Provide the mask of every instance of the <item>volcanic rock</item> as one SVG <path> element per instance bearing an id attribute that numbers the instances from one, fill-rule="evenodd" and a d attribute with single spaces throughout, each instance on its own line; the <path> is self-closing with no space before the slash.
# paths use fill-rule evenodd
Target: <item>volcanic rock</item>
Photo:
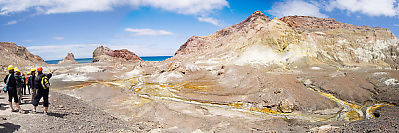
<path id="1" fill-rule="evenodd" d="M 34 65 L 45 64 L 44 60 L 39 56 L 38 55 L 34 55 L 28 51 L 25 47 L 21 46 L 17 46 L 15 43 L 9 42 L 0 42 L 0 61 L 1 67 L 5 67 L 9 65 L 20 66 Z"/>
<path id="2" fill-rule="evenodd" d="M 57 64 L 75 64 L 79 63 L 76 61 L 74 56 L 73 53 L 68 53 L 66 57 L 65 56 L 64 60 L 61 61 Z"/>
<path id="3" fill-rule="evenodd" d="M 306 16 L 286 16 L 280 19 L 281 20 L 288 24 L 292 27 L 294 28 L 307 29 L 307 30 L 312 29 L 326 30 L 335 29 L 373 29 L 367 26 L 357 26 L 349 24 L 339 22 L 332 18 L 321 18 Z"/>
<path id="4" fill-rule="evenodd" d="M 339 22 L 331 18 L 320 18 L 304 16 L 289 16 L 278 19 L 271 20 L 260 11 L 256 11 L 245 20 L 238 24 L 220 30 L 209 36 L 193 36 L 176 51 L 174 59 L 199 62 L 207 64 L 221 64 L 244 65 L 255 64 L 263 66 L 278 66 L 285 69 L 292 67 L 305 66 L 317 64 L 325 64 L 337 66 L 375 66 L 396 68 L 399 62 L 398 57 L 398 48 L 399 40 L 389 29 L 379 28 L 373 28 L 366 26 L 357 26 Z"/>
<path id="5" fill-rule="evenodd" d="M 368 75 L 359 71 L 354 74 L 349 71 L 340 70 L 339 68 L 396 68 L 399 62 L 398 57 L 399 39 L 387 29 L 352 25 L 339 22 L 333 19 L 297 16 L 291 16 L 280 19 L 276 18 L 271 20 L 258 10 L 241 23 L 222 29 L 209 36 L 193 36 L 177 50 L 174 57 L 163 62 L 169 67 L 160 72 L 154 71 L 148 81 L 164 84 L 173 84 L 178 85 L 175 93 L 182 99 L 225 103 L 241 101 L 251 103 L 250 107 L 261 107 L 268 108 L 262 111 L 271 110 L 286 113 L 299 111 L 308 112 L 320 111 L 326 114 L 336 114 L 341 106 L 333 96 L 361 104 L 373 100 L 373 85 L 367 81 Z M 358 119 L 361 115 L 357 112 L 348 112 L 351 119 Z M 192 71 L 186 71 L 185 64 L 199 68 Z M 326 92 L 332 95 L 321 95 L 317 92 Z M 321 69 L 308 70 L 316 65 Z M 316 75 L 317 71 L 323 70 L 323 74 Z M 154 88 L 148 87 L 149 91 Z"/>
<path id="6" fill-rule="evenodd" d="M 119 62 L 126 61 L 142 61 L 142 59 L 134 53 L 126 49 L 118 50 L 112 50 L 107 47 L 101 46 L 95 49 L 93 53 L 93 62 L 111 62 L 115 61 Z"/>

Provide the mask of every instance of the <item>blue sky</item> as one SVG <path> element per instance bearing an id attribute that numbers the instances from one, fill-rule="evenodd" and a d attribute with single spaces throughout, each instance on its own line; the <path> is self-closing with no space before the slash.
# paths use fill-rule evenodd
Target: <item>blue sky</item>
<path id="1" fill-rule="evenodd" d="M 204 36 L 212 34 L 220 29 L 240 22 L 257 10 L 261 11 L 272 18 L 290 15 L 302 15 L 334 18 L 339 21 L 356 25 L 365 25 L 376 27 L 389 28 L 395 35 L 399 35 L 399 0 L 313 0 L 307 1 L 299 0 L 223 0 L 106 0 L 0 0 L 0 41 L 11 42 L 27 47 L 32 53 L 37 54 L 46 60 L 61 59 L 70 51 L 78 58 L 92 57 L 92 52 L 98 45 L 105 45 L 113 49 L 119 49 L 126 48 L 141 56 L 173 55 L 176 50 L 191 36 Z"/>

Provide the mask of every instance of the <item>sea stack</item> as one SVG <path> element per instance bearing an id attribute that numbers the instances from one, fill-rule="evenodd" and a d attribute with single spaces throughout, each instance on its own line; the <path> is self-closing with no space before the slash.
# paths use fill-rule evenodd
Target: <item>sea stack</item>
<path id="1" fill-rule="evenodd" d="M 66 57 L 65 56 L 64 60 L 61 61 L 57 64 L 78 64 L 78 62 L 76 61 L 73 53 L 68 53 Z"/>
<path id="2" fill-rule="evenodd" d="M 116 50 L 111 50 L 110 48 L 102 46 L 100 46 L 96 48 L 93 53 L 93 62 L 121 62 L 128 61 L 130 62 L 143 61 L 141 58 L 134 53 L 126 49 Z"/>

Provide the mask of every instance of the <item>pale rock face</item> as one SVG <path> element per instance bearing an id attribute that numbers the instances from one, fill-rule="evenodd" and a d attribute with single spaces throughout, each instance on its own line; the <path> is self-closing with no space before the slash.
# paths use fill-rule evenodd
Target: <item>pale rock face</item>
<path id="1" fill-rule="evenodd" d="M 342 23 L 330 18 L 320 18 L 301 16 L 290 16 L 271 20 L 262 13 L 258 11 L 253 14 L 241 23 L 220 30 L 209 36 L 204 36 L 200 37 L 196 36 L 192 37 L 177 50 L 173 59 L 194 62 L 197 64 L 212 64 L 216 65 L 221 64 L 244 65 L 256 64 L 265 66 L 276 65 L 282 67 L 294 67 L 298 64 L 312 65 L 315 64 L 328 64 L 342 66 L 372 66 L 395 67 L 399 64 L 397 57 L 399 40 L 388 29 L 378 28 L 373 28 L 365 26 L 358 26 Z"/>
<path id="2" fill-rule="evenodd" d="M 89 66 L 83 66 L 74 68 L 75 71 L 85 73 L 92 73 L 101 72 L 105 69 L 102 69 L 96 66 L 91 66 L 87 65 Z"/>
<path id="3" fill-rule="evenodd" d="M 87 81 L 90 79 L 85 75 L 87 74 L 78 74 L 72 73 L 74 74 L 63 74 L 55 75 L 51 78 L 55 79 L 59 79 L 63 81 Z"/>

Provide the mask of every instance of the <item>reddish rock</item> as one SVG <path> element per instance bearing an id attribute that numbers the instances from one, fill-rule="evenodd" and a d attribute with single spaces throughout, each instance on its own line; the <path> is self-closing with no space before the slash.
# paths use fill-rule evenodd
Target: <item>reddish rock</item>
<path id="1" fill-rule="evenodd" d="M 262 13 L 261 11 L 256 11 L 243 21 L 230 27 L 225 28 L 218 31 L 213 35 L 217 38 L 220 38 L 231 35 L 232 33 L 246 31 L 255 27 L 259 23 L 266 23 L 270 21 L 270 18 Z M 175 55 L 183 55 L 197 52 L 202 51 L 209 48 L 209 44 L 213 41 L 208 39 L 210 38 L 197 36 L 193 36 L 186 41 L 176 52 Z"/>
<path id="2" fill-rule="evenodd" d="M 196 52 L 196 51 L 200 51 L 204 50 L 208 48 L 207 44 L 206 46 L 208 40 L 207 40 L 202 37 L 198 36 L 194 36 L 190 38 L 189 37 L 188 41 L 187 41 L 176 51 L 175 55 L 183 55 Z"/>
<path id="3" fill-rule="evenodd" d="M 320 30 L 339 29 L 371 29 L 370 27 L 366 26 L 356 26 L 351 24 L 343 23 L 339 22 L 332 18 L 321 18 L 306 16 L 286 16 L 282 18 L 279 20 L 283 21 L 288 24 L 292 27 L 302 29 L 308 29 L 306 30 L 315 29 Z"/>
<path id="4" fill-rule="evenodd" d="M 93 62 L 97 62 L 112 61 L 142 61 L 142 59 L 134 53 L 126 49 L 118 50 L 112 50 L 106 47 L 102 46 L 99 47 L 94 50 L 93 55 Z"/>
<path id="5" fill-rule="evenodd" d="M 371 65 L 396 68 L 399 64 L 398 52 L 397 52 L 399 41 L 397 37 L 388 29 L 380 28 L 373 28 L 366 26 L 357 26 L 339 22 L 332 18 L 320 18 L 305 16 L 288 16 L 280 19 L 276 18 L 272 20 L 259 11 L 256 11 L 243 21 L 232 26 L 224 28 L 209 36 L 194 36 L 187 40 L 175 53 L 174 60 L 188 60 L 203 63 L 244 65 L 249 64 L 259 64 L 267 66 L 277 65 L 284 69 L 291 64 L 299 66 L 304 66 L 314 64 L 329 64 L 349 66 L 358 66 Z"/>

